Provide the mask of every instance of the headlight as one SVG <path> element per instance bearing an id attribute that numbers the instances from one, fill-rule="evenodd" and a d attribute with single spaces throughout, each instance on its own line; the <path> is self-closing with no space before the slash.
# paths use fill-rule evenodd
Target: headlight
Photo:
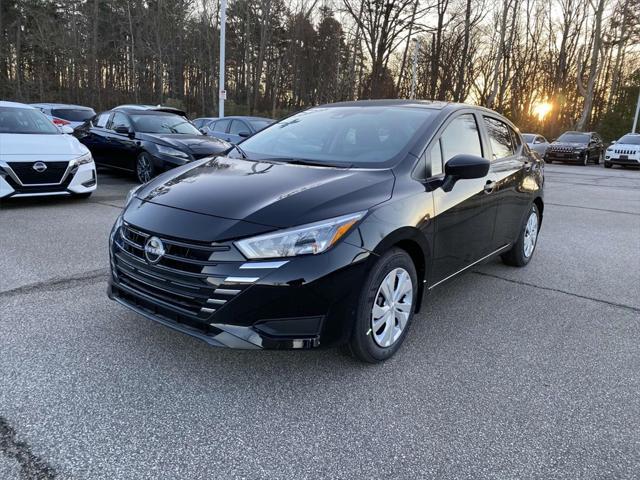
<path id="1" fill-rule="evenodd" d="M 275 232 L 242 240 L 234 243 L 248 259 L 283 257 L 289 257 L 308 254 L 318 254 L 324 252 L 341 238 L 364 216 L 365 212 L 356 213 Z"/>
<path id="2" fill-rule="evenodd" d="M 89 163 L 93 161 L 93 159 L 90 152 L 88 152 L 73 160 L 73 163 L 78 166 L 81 165 Z"/>
<path id="3" fill-rule="evenodd" d="M 135 187 L 129 191 L 126 197 L 124 205 L 124 208 L 126 208 L 134 197 L 137 192 L 144 185 L 140 185 L 136 187 Z"/>
<path id="4" fill-rule="evenodd" d="M 166 155 L 187 159 L 189 159 L 189 155 L 186 153 L 177 149 L 160 145 L 157 145 L 157 148 L 158 152 Z"/>
<path id="5" fill-rule="evenodd" d="M 112 227 L 110 234 L 110 243 L 112 244 L 114 241 L 123 223 L 123 217 L 122 212 L 117 218 Z"/>

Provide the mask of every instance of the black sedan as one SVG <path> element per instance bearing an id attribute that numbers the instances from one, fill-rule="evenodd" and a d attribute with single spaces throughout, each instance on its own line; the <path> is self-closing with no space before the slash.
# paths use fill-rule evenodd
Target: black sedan
<path id="1" fill-rule="evenodd" d="M 589 162 L 600 163 L 604 156 L 605 146 L 600 136 L 595 132 L 587 132 L 569 131 L 564 133 L 556 140 L 550 144 L 546 150 L 544 158 L 549 164 L 557 161 L 577 163 L 581 165 L 586 166 Z"/>
<path id="2" fill-rule="evenodd" d="M 117 107 L 119 108 L 99 114 L 92 121 L 77 129 L 75 134 L 80 141 L 89 148 L 97 165 L 131 171 L 135 173 L 137 179 L 142 183 L 147 182 L 156 175 L 169 169 L 206 157 L 218 155 L 232 147 L 225 141 L 203 135 L 200 131 L 182 116 L 165 111 L 146 109 Z"/>
<path id="3" fill-rule="evenodd" d="M 543 162 L 525 146 L 517 129 L 507 119 L 490 110 L 465 105 L 407 101 L 369 101 L 325 105 L 296 114 L 256 134 L 223 157 L 199 161 L 178 168 L 132 191 L 112 230 L 110 240 L 111 275 L 109 297 L 148 318 L 213 345 L 240 348 L 309 348 L 342 344 L 361 361 L 380 362 L 392 356 L 401 345 L 426 294 L 472 266 L 499 254 L 507 265 L 526 266 L 534 254 L 543 212 Z"/>

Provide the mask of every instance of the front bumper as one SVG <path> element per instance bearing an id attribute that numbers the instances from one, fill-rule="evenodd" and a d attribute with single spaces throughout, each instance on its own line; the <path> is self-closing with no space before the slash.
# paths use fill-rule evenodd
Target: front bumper
<path id="1" fill-rule="evenodd" d="M 370 253 L 343 241 L 324 254 L 269 261 L 247 261 L 231 242 L 205 245 L 182 239 L 167 238 L 124 224 L 112 232 L 110 250 L 112 274 L 108 289 L 109 297 L 147 318 L 216 346 L 234 348 L 305 349 L 342 343 L 350 336 L 359 291 L 368 270 Z M 145 259 L 143 248 L 144 242 L 152 235 L 160 237 L 168 252 L 155 266 Z"/>
<path id="2" fill-rule="evenodd" d="M 640 155 L 630 155 L 610 154 L 608 151 L 605 155 L 605 162 L 609 164 L 615 165 L 628 166 L 640 166 Z"/>
<path id="3" fill-rule="evenodd" d="M 547 150 L 544 157 L 545 160 L 570 162 L 580 162 L 584 155 L 585 151 L 553 151 Z"/>
<path id="4" fill-rule="evenodd" d="M 23 183 L 18 175 L 6 164 L 0 163 L 0 198 L 19 197 L 47 196 L 54 195 L 68 195 L 88 193 L 97 189 L 97 177 L 95 163 L 92 161 L 78 166 L 70 165 L 65 173 L 59 182 L 42 184 L 36 183 Z"/>

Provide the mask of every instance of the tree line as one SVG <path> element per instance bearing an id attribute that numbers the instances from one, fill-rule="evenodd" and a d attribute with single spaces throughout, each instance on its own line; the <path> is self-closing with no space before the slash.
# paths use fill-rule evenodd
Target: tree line
<path id="1" fill-rule="evenodd" d="M 524 130 L 537 130 L 553 136 L 568 128 L 599 129 L 609 139 L 629 130 L 640 85 L 640 10 L 636 0 L 231 0 L 227 9 L 226 82 L 228 114 L 260 114 L 276 117 L 320 103 L 369 98 L 406 98 L 415 91 L 415 98 L 467 102 L 488 106 L 508 116 Z M 0 0 L 0 98 L 28 102 L 42 101 L 86 104 L 100 111 L 122 103 L 146 103 L 178 106 L 197 117 L 217 113 L 219 28 L 220 5 L 214 0 Z"/>

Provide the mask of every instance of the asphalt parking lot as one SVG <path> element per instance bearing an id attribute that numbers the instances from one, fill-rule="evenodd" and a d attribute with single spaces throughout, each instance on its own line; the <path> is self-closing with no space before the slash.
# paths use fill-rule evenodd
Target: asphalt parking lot
<path id="1" fill-rule="evenodd" d="M 106 298 L 108 232 L 133 182 L 127 177 L 100 171 L 98 191 L 88 200 L 42 199 L 5 201 L 0 208 L 0 479 L 27 478 L 100 479 L 185 478 L 332 478 L 474 478 L 510 479 L 519 478 L 639 478 L 640 463 L 640 171 L 553 164 L 547 167 L 545 215 L 536 256 L 526 269 L 513 269 L 494 260 L 437 289 L 428 299 L 400 353 L 387 363 L 374 366 L 360 364 L 333 350 L 305 352 L 263 352 L 214 349 L 129 312 Z"/>

